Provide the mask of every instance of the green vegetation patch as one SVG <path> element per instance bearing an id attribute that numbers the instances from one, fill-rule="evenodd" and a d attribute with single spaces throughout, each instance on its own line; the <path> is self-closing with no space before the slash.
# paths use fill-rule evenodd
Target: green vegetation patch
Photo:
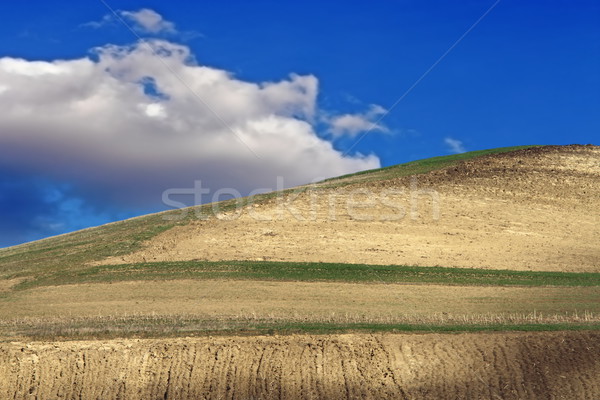
<path id="1" fill-rule="evenodd" d="M 533 271 L 491 270 L 468 268 L 422 267 L 408 266 L 329 263 L 247 261 L 179 261 L 97 266 L 89 266 L 83 269 L 54 271 L 25 280 L 13 288 L 24 289 L 42 286 L 84 283 L 166 279 L 219 279 L 293 281 L 306 281 L 310 282 L 323 281 L 367 283 L 399 283 L 488 286 L 600 286 L 600 273 L 545 272 Z"/>
<path id="2" fill-rule="evenodd" d="M 281 322 L 264 322 L 254 323 L 246 321 L 213 321 L 198 319 L 177 320 L 175 323 L 171 318 L 161 319 L 124 318 L 124 319 L 72 321 L 68 323 L 39 322 L 31 324 L 21 324 L 14 326 L 0 326 L 0 342 L 17 339 L 38 340 L 80 340 L 126 338 L 154 338 L 192 336 L 269 335 L 308 334 L 334 334 L 358 332 L 365 333 L 448 333 L 501 332 L 519 331 L 524 332 L 600 330 L 600 324 L 595 322 L 585 323 L 507 323 L 461 324 L 360 323 Z"/>

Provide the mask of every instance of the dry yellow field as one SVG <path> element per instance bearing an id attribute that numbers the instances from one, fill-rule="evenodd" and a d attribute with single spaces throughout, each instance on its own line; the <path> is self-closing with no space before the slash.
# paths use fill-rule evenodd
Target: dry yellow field
<path id="1" fill-rule="evenodd" d="M 0 319 L 35 317 L 67 317 L 141 315 L 159 314 L 164 315 L 195 315 L 215 318 L 220 316 L 253 315 L 268 317 L 321 320 L 335 316 L 342 318 L 346 315 L 356 318 L 361 317 L 385 321 L 412 315 L 419 317 L 445 313 L 454 315 L 528 313 L 535 309 L 538 313 L 555 314 L 585 310 L 592 313 L 600 313 L 600 287 L 506 287 L 381 284 L 359 284 L 355 283 L 199 280 L 168 280 L 164 281 L 140 281 L 53 286 L 24 291 L 0 300 Z"/>
<path id="2" fill-rule="evenodd" d="M 410 324 L 422 326 L 424 331 L 441 326 L 479 324 L 600 323 L 600 287 L 518 287 L 379 284 L 360 284 L 356 283 L 198 280 L 167 280 L 163 281 L 137 281 L 51 286 L 17 292 L 0 299 L 0 336 L 6 340 L 22 340 L 28 337 L 82 337 L 132 335 L 180 335 L 208 331 L 222 334 L 234 330 L 252 330 L 255 325 L 277 329 L 288 324 L 383 324 L 387 325 Z"/>

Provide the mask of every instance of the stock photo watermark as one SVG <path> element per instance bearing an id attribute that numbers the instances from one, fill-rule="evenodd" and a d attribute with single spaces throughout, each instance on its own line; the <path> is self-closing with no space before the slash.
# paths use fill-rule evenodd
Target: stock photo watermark
<path id="1" fill-rule="evenodd" d="M 357 221 L 398 221 L 408 218 L 413 221 L 422 218 L 440 219 L 440 194 L 435 189 L 419 187 L 417 177 L 412 177 L 408 186 L 378 189 L 368 188 L 337 188 L 333 189 L 316 185 L 309 185 L 285 190 L 284 177 L 277 177 L 275 188 L 261 188 L 253 190 L 245 198 L 236 188 L 220 188 L 213 191 L 209 188 L 203 186 L 201 180 L 195 180 L 193 187 L 167 189 L 162 194 L 162 203 L 173 210 L 180 210 L 179 213 L 163 215 L 165 219 L 176 221 L 191 217 L 200 220 L 206 220 L 212 217 L 223 220 L 236 220 L 245 215 L 254 220 L 261 221 L 277 221 L 291 218 L 300 221 L 336 221 L 342 219 Z M 261 209 L 267 200 L 272 206 L 265 210 Z M 182 198 L 188 199 L 188 203 L 182 202 Z"/>

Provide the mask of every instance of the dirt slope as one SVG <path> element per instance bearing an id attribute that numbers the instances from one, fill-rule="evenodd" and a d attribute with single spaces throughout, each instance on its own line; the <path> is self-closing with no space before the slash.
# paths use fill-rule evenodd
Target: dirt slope
<path id="1" fill-rule="evenodd" d="M 452 167 L 411 178 L 356 183 L 341 187 L 330 182 L 299 194 L 290 195 L 285 202 L 275 199 L 267 203 L 244 208 L 239 214 L 231 211 L 205 221 L 197 220 L 188 225 L 176 227 L 150 240 L 142 250 L 127 256 L 106 259 L 105 264 L 130 262 L 204 259 L 209 260 L 265 260 L 394 264 L 527 270 L 600 271 L 600 146 L 548 146 L 477 158 Z"/>
<path id="2" fill-rule="evenodd" d="M 316 399 L 477 399 L 595 399 L 600 398 L 600 333 L 534 333 L 430 335 L 356 335 L 208 338 L 194 338 L 163 340 L 128 340 L 49 343 L 13 343 L 0 345 L 0 399 L 51 398 L 76 399 Z"/>

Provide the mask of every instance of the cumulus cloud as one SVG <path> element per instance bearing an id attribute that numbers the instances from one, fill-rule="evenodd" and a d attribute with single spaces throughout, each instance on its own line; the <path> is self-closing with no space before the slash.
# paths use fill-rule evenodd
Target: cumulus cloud
<path id="1" fill-rule="evenodd" d="M 444 142 L 448 148 L 450 152 L 451 152 L 455 154 L 467 152 L 462 141 L 448 137 L 444 138 Z"/>
<path id="2" fill-rule="evenodd" d="M 119 14 L 124 18 L 128 20 L 134 24 L 134 29 L 144 33 L 150 33 L 154 34 L 163 33 L 175 33 L 176 31 L 174 23 L 166 20 L 157 12 L 151 9 L 144 8 L 137 11 L 120 11 Z"/>
<path id="3" fill-rule="evenodd" d="M 0 167 L 24 171 L 58 181 L 69 182 L 77 188 L 77 196 L 85 201 L 146 207 L 160 202 L 162 190 L 173 187 L 192 187 L 194 180 L 202 180 L 204 186 L 210 188 L 232 187 L 244 194 L 256 188 L 275 188 L 276 176 L 284 176 L 286 186 L 300 185 L 318 177 L 323 178 L 379 167 L 379 159 L 374 155 L 344 156 L 327 141 L 316 134 L 312 121 L 317 110 L 318 79 L 311 75 L 291 75 L 282 81 L 257 83 L 239 80 L 228 72 L 197 63 L 188 47 L 161 40 L 151 40 L 125 46 L 108 45 L 95 49 L 95 56 L 71 60 L 37 61 L 6 57 L 0 59 Z M 382 111 L 372 107 L 371 115 Z"/>
<path id="4" fill-rule="evenodd" d="M 347 135 L 353 137 L 362 132 L 370 131 L 389 132 L 389 129 L 383 125 L 377 122 L 379 117 L 387 113 L 387 110 L 380 106 L 374 104 L 370 106 L 369 110 L 363 113 L 351 114 L 345 114 L 333 117 L 329 119 L 330 131 L 334 136 L 338 136 Z"/>

